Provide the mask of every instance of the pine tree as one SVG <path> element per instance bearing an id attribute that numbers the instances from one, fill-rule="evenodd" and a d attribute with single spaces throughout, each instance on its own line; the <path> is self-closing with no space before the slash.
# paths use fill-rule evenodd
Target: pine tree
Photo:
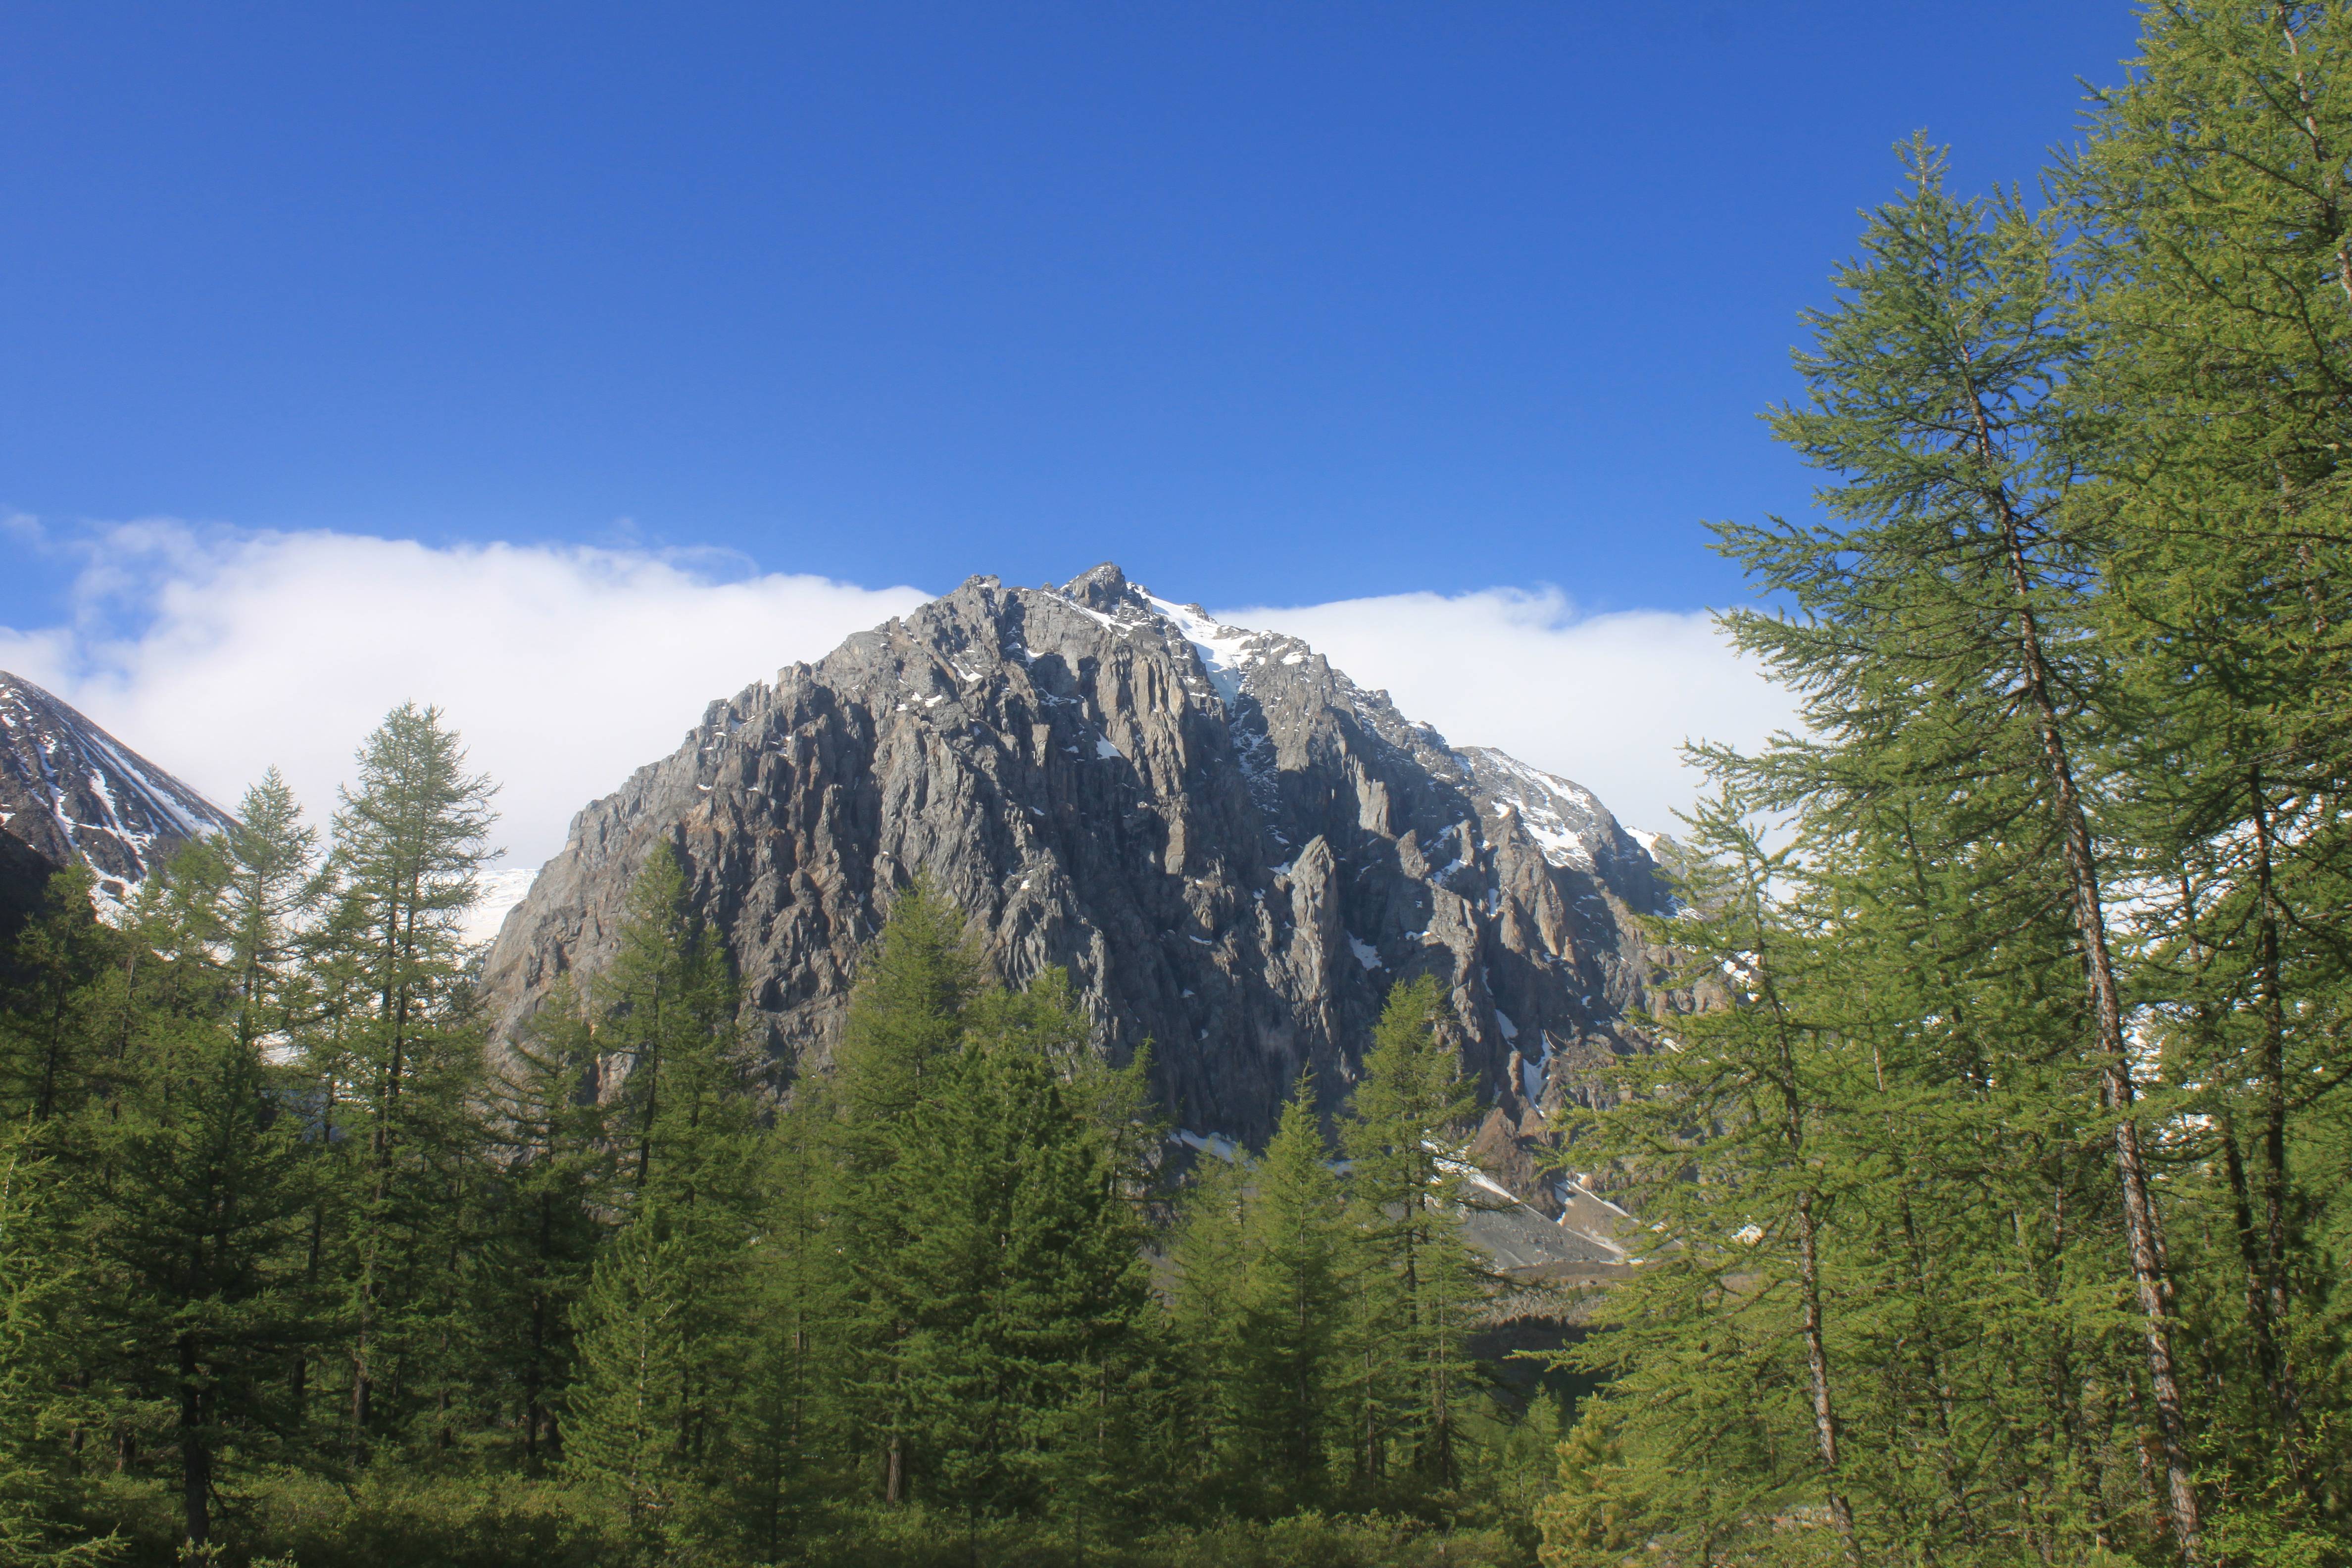
<path id="1" fill-rule="evenodd" d="M 618 1199 L 616 1162 L 608 1132 L 607 1108 L 595 1099 L 598 1062 L 593 1031 L 568 976 L 559 980 L 511 1042 L 497 1079 L 495 1149 L 500 1177 L 493 1191 L 477 1271 L 475 1343 L 502 1386 L 511 1390 L 522 1465 L 532 1473 L 562 1453 L 558 1407 L 577 1364 L 573 1319 Z"/>
<path id="2" fill-rule="evenodd" d="M 1843 1470 L 1838 1394 L 1833 1383 L 1823 1235 L 1824 1212 L 1839 1195 L 1830 1184 L 1849 1181 L 1823 1125 L 1853 1104 L 1839 1052 L 1823 1049 L 1822 1021 L 1803 1009 L 1829 991 L 1805 984 L 1809 955 L 1773 907 L 1775 882 L 1787 883 L 1792 847 L 1769 854 L 1739 797 L 1727 791 L 1700 806 L 1686 841 L 1696 872 L 1685 893 L 1706 918 L 1676 922 L 1671 936 L 1694 966 L 1694 984 L 1728 984 L 1728 1004 L 1680 1020 L 1670 1052 L 1617 1118 L 1635 1148 L 1677 1189 L 1696 1172 L 1696 1187 L 1670 1193 L 1651 1181 L 1643 1212 L 1675 1231 L 1685 1266 L 1719 1268 L 1726 1255 L 1748 1277 L 1778 1275 L 1794 1318 L 1819 1474 L 1818 1491 L 1848 1563 L 1863 1562 Z M 1753 1285 L 1737 1294 L 1763 1302 L 1769 1290 Z M 1736 1226 L 1723 1211 L 1726 1201 L 1738 1205 Z M 1693 1208 L 1705 1216 L 1696 1226 L 1684 1216 Z M 1727 1251 L 1727 1237 L 1745 1244 Z M 1698 1226 L 1714 1231 L 1712 1247 Z"/>
<path id="3" fill-rule="evenodd" d="M 2030 844 L 2060 868 L 2087 1004 L 2078 1057 L 2094 1071 L 2107 1121 L 2171 1527 L 2185 1556 L 2197 1556 L 2200 1527 L 2182 1374 L 2173 1339 L 2173 1289 L 2143 1135 L 2142 1090 L 2127 1039 L 2107 886 L 2114 868 L 2095 828 L 2096 773 L 2108 717 L 2098 703 L 2112 689 L 2087 593 L 2101 548 L 2093 510 L 2074 505 L 2082 447 L 2054 391 L 2084 353 L 2051 235 L 2011 200 L 1963 203 L 1944 192 L 1940 159 L 1918 142 L 1906 151 L 1912 194 L 1872 214 L 1860 258 L 1839 271 L 1842 302 L 1808 317 L 1817 346 L 1798 357 L 1810 401 L 1772 414 L 1775 435 L 1841 481 L 1820 494 L 1832 527 L 1724 527 L 1720 535 L 1765 591 L 1787 597 L 1796 613 L 1728 616 L 1737 641 L 1801 694 L 1815 740 L 1780 745 L 1749 770 L 1769 800 L 1826 813 L 1934 786 L 1958 795 L 1964 810 L 1945 815 L 1941 855 L 1982 838 Z"/>
<path id="4" fill-rule="evenodd" d="M 2168 5 L 2148 14 L 2142 58 L 2128 82 L 2098 97 L 2088 142 L 2061 181 L 2098 280 L 2086 302 L 2100 350 L 2076 379 L 2074 397 L 2095 433 L 2113 548 L 2103 604 L 2138 709 L 2127 762 L 2153 944 L 2161 950 L 2146 993 L 2168 1017 L 2168 1068 L 2199 1092 L 2203 1127 L 2190 1189 L 2230 1243 L 2228 1270 L 2194 1293 L 2199 1342 L 2210 1348 L 2216 1400 L 2206 1448 L 2240 1514 L 2340 1519 L 2345 1447 L 2308 1406 L 2341 1404 L 2333 1253 L 2351 1215 L 2336 1201 L 2347 1170 L 2330 1099 L 2347 994 L 2347 955 L 2328 929 L 2344 899 L 2344 796 L 2352 742 L 2341 696 L 2351 663 L 2342 391 L 2352 364 L 2340 324 L 2352 306 L 2352 199 L 2342 161 L 2352 130 L 2352 24 L 2340 5 L 2229 4 Z"/>
<path id="5" fill-rule="evenodd" d="M 683 1436 L 700 1413 L 692 1408 L 694 1316 L 702 1308 L 689 1297 L 691 1234 L 672 1226 L 658 1196 L 640 1203 L 634 1221 L 601 1251 L 577 1310 L 579 1373 L 567 1399 L 565 1469 L 574 1479 L 621 1501 L 635 1546 L 646 1560 L 658 1560 L 666 1544 L 682 1543 L 704 1512 L 698 1472 L 681 1452 Z"/>
<path id="6" fill-rule="evenodd" d="M 1350 1394 L 1360 1387 L 1350 1359 L 1349 1292 L 1366 1269 L 1362 1234 L 1324 1145 L 1310 1079 L 1302 1075 L 1261 1160 L 1206 1163 L 1183 1201 L 1169 1251 L 1174 1273 L 1171 1325 L 1184 1356 L 1191 1448 L 1210 1507 L 1265 1519 L 1330 1505 L 1347 1467 L 1349 1421 Z"/>
<path id="7" fill-rule="evenodd" d="M 309 1302 L 299 1289 L 299 1239 L 313 1166 L 276 1076 L 244 1027 L 244 990 L 225 890 L 236 868 L 201 841 L 142 886 L 131 938 L 146 953 L 127 1002 L 131 1022 L 118 1093 L 95 1135 L 101 1165 L 88 1191 L 101 1312 L 119 1348 L 114 1378 L 128 1394 L 169 1409 L 186 1560 L 205 1561 L 215 1495 L 231 1467 L 249 1469 L 278 1457 L 284 1365 L 310 1333 Z"/>
<path id="8" fill-rule="evenodd" d="M 691 1120 L 665 1119 L 665 1081 L 676 1058 L 677 1072 L 694 1072 L 691 1059 L 706 1051 L 716 1034 L 731 1027 L 731 983 L 717 943 L 703 941 L 688 910 L 684 870 L 670 845 L 656 845 L 630 888 L 613 963 L 593 986 L 594 1005 L 604 1021 L 596 1036 L 614 1088 L 610 1096 L 614 1134 L 622 1147 L 625 1180 L 642 1192 L 654 1174 L 658 1131 L 692 1126 Z"/>
<path id="9" fill-rule="evenodd" d="M 1618 1494 L 1622 1468 L 1622 1453 L 1606 1430 L 1604 1406 L 1595 1404 L 1558 1447 L 1559 1486 L 1536 1507 L 1535 1519 L 1543 1540 L 1538 1555 L 1543 1568 L 1616 1568 L 1642 1546 L 1637 1504 L 1630 1504 Z"/>
<path id="10" fill-rule="evenodd" d="M 1473 1366 L 1464 1348 L 1468 1321 L 1481 1296 L 1485 1281 L 1456 1218 L 1464 1201 L 1462 1142 L 1475 1110 L 1475 1086 L 1461 1078 L 1458 1054 L 1436 1026 L 1440 996 L 1434 978 L 1424 976 L 1392 987 L 1384 1006 L 1340 1142 L 1351 1163 L 1349 1184 L 1370 1260 L 1359 1276 L 1354 1310 L 1360 1347 L 1352 1447 L 1364 1482 L 1381 1485 L 1391 1453 L 1402 1457 L 1414 1483 L 1449 1489 L 1459 1479 L 1457 1439 Z"/>
<path id="11" fill-rule="evenodd" d="M 125 956 L 112 931 L 94 919 L 89 903 L 90 873 L 76 865 L 53 873 L 44 888 L 39 910 L 20 933 L 0 971 L 0 1112 L 10 1121 L 48 1122 L 79 1110 L 98 1071 L 103 996 L 98 978 Z"/>
<path id="12" fill-rule="evenodd" d="M 327 872 L 331 881 L 331 912 L 316 937 L 322 998 L 308 1043 L 324 1126 L 341 1157 L 335 1215 L 338 1272 L 349 1291 L 351 1333 L 348 1428 L 355 1450 L 421 1416 L 436 1444 L 450 1441 L 455 1391 L 449 1352 L 461 1331 L 457 1271 L 483 1152 L 476 1110 L 484 1070 L 479 1026 L 471 1016 L 459 920 L 476 900 L 494 787 L 485 776 L 467 773 L 460 738 L 442 723 L 439 710 L 409 703 L 394 710 L 357 752 L 358 784 L 342 792 Z"/>
<path id="13" fill-rule="evenodd" d="M 1180 1203 L 1166 1246 L 1171 1271 L 1169 1308 L 1170 1331 L 1181 1352 L 1182 1373 L 1174 1415 L 1185 1463 L 1181 1473 L 1198 1480 L 1202 1510 L 1252 1506 L 1248 1494 L 1255 1479 L 1243 1436 L 1246 1356 L 1247 1250 L 1244 1237 L 1252 1199 L 1249 1170 L 1244 1163 L 1203 1157 Z"/>
<path id="14" fill-rule="evenodd" d="M 1274 1517 L 1326 1506 L 1331 1490 L 1331 1450 L 1339 1447 L 1346 1369 L 1342 1336 L 1346 1290 L 1358 1239 L 1335 1173 L 1331 1170 L 1314 1102 L 1311 1079 L 1302 1076 L 1251 1179 L 1255 1190 L 1242 1230 L 1242 1299 L 1234 1372 L 1238 1377 L 1240 1455 L 1257 1479 L 1261 1511 Z"/>
<path id="15" fill-rule="evenodd" d="M 73 1255 L 72 1232 L 62 1221 L 54 1166 L 28 1148 L 28 1139 L 14 1130 L 0 1136 L 0 1563 L 14 1568 L 79 1568 L 111 1559 L 113 1542 L 90 1540 L 68 1522 L 75 1485 L 67 1462 L 68 1431 L 87 1426 L 94 1414 L 73 1391 L 78 1359 L 89 1342 L 80 1310 L 87 1281 Z"/>
<path id="16" fill-rule="evenodd" d="M 682 868 L 662 846 L 634 884 L 615 980 L 599 991 L 612 1015 L 597 1040 L 604 1060 L 626 1062 L 629 1079 L 646 1075 L 635 1096 L 623 1079 L 614 1112 L 625 1206 L 619 1235 L 601 1251 L 574 1315 L 580 1370 L 571 1394 L 566 1469 L 593 1487 L 619 1492 L 639 1529 L 665 1538 L 721 1529 L 724 1499 L 740 1486 L 749 1398 L 742 1374 L 753 1343 L 759 1233 L 766 1206 L 769 1155 L 750 1057 L 737 1024 L 732 978 L 724 950 L 686 910 Z"/>
<path id="17" fill-rule="evenodd" d="M 236 817 L 224 837 L 227 864 L 222 917 L 236 978 L 237 1032 L 246 1045 L 283 1041 L 300 1005 L 294 993 L 299 982 L 297 945 L 300 924 L 314 904 L 316 832 L 302 822 L 300 808 L 281 774 L 274 766 L 244 796 Z"/>
<path id="18" fill-rule="evenodd" d="M 839 1284 L 846 1342 L 855 1361 L 842 1388 L 849 1442 L 872 1445 L 879 1459 L 880 1495 L 891 1504 L 906 1499 L 907 1393 L 900 1351 L 910 1328 L 892 1290 L 905 1241 L 901 1206 L 890 1201 L 899 1165 L 924 1171 L 929 1153 L 918 1139 L 916 1114 L 939 1094 L 948 1066 L 959 1051 L 969 1012 L 987 985 L 985 971 L 960 909 L 920 881 L 897 894 L 884 927 L 864 953 L 829 1080 L 802 1080 L 827 1125 L 832 1176 L 823 1204 L 844 1276 Z"/>
<path id="19" fill-rule="evenodd" d="M 843 1392 L 847 1327 L 844 1272 L 835 1253 L 824 1200 L 833 1182 L 825 1102 L 821 1095 L 803 1092 L 778 1118 L 771 1138 L 766 1201 L 750 1291 L 754 1302 L 741 1415 L 743 1458 L 737 1491 L 751 1547 L 767 1559 L 781 1556 L 798 1513 L 821 1500 L 829 1489 Z"/>
<path id="20" fill-rule="evenodd" d="M 887 1196 L 892 1231 L 904 1238 L 894 1272 L 873 1281 L 887 1321 L 906 1326 L 890 1353 L 915 1474 L 933 1495 L 971 1521 L 1039 1507 L 1048 1479 L 1068 1473 L 1068 1461 L 1108 1439 L 1101 1373 L 1135 1333 L 1149 1300 L 1134 1214 L 1116 1190 L 1108 1141 L 1071 1105 L 1053 1063 L 1053 1046 L 1083 1027 L 1062 985 L 984 996 L 969 1013 L 965 1045 L 933 1075 L 937 1089 L 909 1113 L 910 1131 L 930 1160 L 922 1189 L 898 1183 Z"/>

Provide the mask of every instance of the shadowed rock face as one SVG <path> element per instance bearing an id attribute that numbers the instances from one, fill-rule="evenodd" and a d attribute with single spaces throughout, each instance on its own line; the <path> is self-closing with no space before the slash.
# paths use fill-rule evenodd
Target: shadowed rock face
<path id="1" fill-rule="evenodd" d="M 922 873 L 970 911 L 1001 972 L 1013 984 L 1066 966 L 1113 1060 L 1150 1044 L 1153 1077 L 1177 1125 L 1262 1141 L 1297 1074 L 1311 1067 L 1327 1103 L 1349 1093 L 1387 988 L 1402 977 L 1435 973 L 1448 995 L 1445 1026 L 1492 1110 L 1476 1152 L 1488 1168 L 1556 1214 L 1521 1147 L 1565 1101 L 1593 1096 L 1598 1065 L 1634 1047 L 1657 958 L 1628 916 L 1668 908 L 1654 862 L 1588 792 L 1489 750 L 1457 751 L 1291 637 L 1217 626 L 1199 610 L 1152 598 L 1107 564 L 1057 589 L 1009 589 L 986 577 L 710 708 L 679 749 L 588 807 L 499 932 L 485 968 L 489 1000 L 504 1029 L 525 1018 L 558 974 L 609 963 L 626 887 L 656 841 L 677 847 L 698 909 L 728 944 L 743 981 L 748 1016 L 795 1073 L 823 1069 L 837 1039 L 859 947 L 877 931 L 892 890 Z"/>
<path id="2" fill-rule="evenodd" d="M 52 870 L 79 860 L 90 868 L 100 904 L 119 904 L 135 885 L 191 839 L 227 826 L 228 816 L 191 788 L 132 752 L 67 703 L 30 682 L 0 671 L 0 829 Z M 12 850 L 0 858 L 0 871 L 13 885 L 28 879 L 30 863 Z"/>
<path id="3" fill-rule="evenodd" d="M 8 952 L 27 922 L 38 914 L 54 866 L 9 833 L 0 830 L 0 976 L 5 976 L 10 962 Z"/>

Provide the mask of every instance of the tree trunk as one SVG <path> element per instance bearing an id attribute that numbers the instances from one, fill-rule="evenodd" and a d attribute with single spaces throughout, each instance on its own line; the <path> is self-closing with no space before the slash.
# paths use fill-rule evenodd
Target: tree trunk
<path id="1" fill-rule="evenodd" d="M 2263 1270 L 2264 1324 L 2270 1342 L 2270 1390 L 2288 1483 L 2300 1490 L 2305 1485 L 2298 1391 L 2291 1356 L 2290 1218 L 2285 1171 L 2286 1089 L 2284 989 L 2280 952 L 2278 910 L 2273 885 L 2274 842 L 2261 767 L 2249 770 L 2248 784 L 2257 851 L 2258 945 L 2257 959 L 2263 1032 Z"/>
<path id="2" fill-rule="evenodd" d="M 193 1334 L 182 1333 L 176 1344 L 180 1387 L 178 1444 L 181 1459 L 181 1485 L 184 1538 L 184 1561 L 191 1565 L 205 1563 L 209 1532 L 209 1504 L 213 1467 L 209 1438 L 205 1431 L 198 1343 Z"/>
<path id="3" fill-rule="evenodd" d="M 2120 995 L 2105 931 L 2097 865 L 2086 816 L 2074 778 L 2032 600 L 2032 584 L 2017 514 L 1998 483 L 1992 490 L 2011 588 L 2018 602 L 2018 650 L 2023 665 L 2025 697 L 2032 709 L 2069 885 L 2092 1015 L 2094 1051 L 2101 1076 L 2103 1104 L 2116 1116 L 2115 1137 L 2126 1238 L 2144 1331 L 2145 1350 L 2167 1476 L 2168 1513 L 2183 1558 L 2193 1563 L 2201 1554 L 2200 1506 L 2186 1447 L 2186 1415 L 2170 1336 L 2172 1294 L 2137 1121 L 2129 1112 L 2137 1094 L 2122 1025 Z M 1990 426 L 1980 404 L 1974 407 L 1980 454 L 1990 468 L 1995 458 Z"/>
<path id="4" fill-rule="evenodd" d="M 1855 1538 L 1852 1508 L 1838 1483 L 1840 1462 L 1838 1425 L 1832 1395 L 1821 1289 L 1813 1192 L 1809 1186 L 1799 1190 L 1796 1200 L 1802 1318 L 1817 1446 L 1827 1505 L 1846 1561 L 1858 1568 L 1864 1563 Z M 1790 1023 L 1778 991 L 1776 974 L 1766 958 L 1764 913 L 1759 895 L 1751 907 L 1756 978 L 1772 1013 L 1784 1114 L 1783 1132 L 1792 1163 L 1804 1163 L 1805 1123 L 1803 1104 L 1797 1087 L 1798 1065 Z"/>
<path id="5" fill-rule="evenodd" d="M 1799 1194 L 1797 1212 L 1803 1323 L 1818 1450 L 1823 1474 L 1827 1503 L 1847 1562 L 1858 1568 L 1864 1563 L 1855 1538 L 1851 1505 L 1836 1483 L 1840 1464 L 1838 1429 L 1832 1400 L 1822 1310 L 1811 1192 Z"/>

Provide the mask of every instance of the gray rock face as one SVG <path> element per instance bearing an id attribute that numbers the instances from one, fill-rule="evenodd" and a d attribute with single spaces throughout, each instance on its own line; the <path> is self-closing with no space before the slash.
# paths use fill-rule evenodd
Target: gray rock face
<path id="1" fill-rule="evenodd" d="M 120 903 L 136 884 L 191 839 L 224 828 L 230 818 L 194 790 L 137 754 L 68 704 L 31 682 L 0 671 L 0 829 L 53 870 L 79 860 L 97 878 L 94 891 L 100 905 Z M 18 865 L 24 858 L 9 855 L 5 863 Z"/>
<path id="2" fill-rule="evenodd" d="M 837 1038 L 860 946 L 877 931 L 893 889 L 923 873 L 968 910 L 1004 978 L 1021 984 L 1053 964 L 1068 969 L 1107 1054 L 1120 1061 L 1148 1043 L 1162 1102 L 1179 1126 L 1261 1142 L 1299 1072 L 1311 1068 L 1327 1103 L 1346 1098 L 1388 986 L 1423 973 L 1438 976 L 1447 997 L 1444 1024 L 1491 1112 L 1475 1151 L 1482 1164 L 1554 1215 L 1563 1194 L 1539 1189 L 1524 1150 L 1567 1102 L 1593 1097 L 1598 1066 L 1637 1047 L 1658 955 L 1629 917 L 1669 910 L 1651 857 L 1587 791 L 1487 749 L 1455 750 L 1292 637 L 1215 625 L 1200 610 L 1153 598 L 1106 564 L 1059 588 L 1010 589 L 986 577 L 709 709 L 678 750 L 580 813 L 564 847 L 507 919 L 487 959 L 484 983 L 503 1029 L 527 1016 L 559 974 L 608 963 L 626 887 L 656 841 L 676 847 L 700 910 L 727 942 L 743 981 L 747 1013 L 793 1072 L 822 1070 Z"/>
<path id="3" fill-rule="evenodd" d="M 10 950 L 26 925 L 41 910 L 44 894 L 56 868 L 20 840 L 0 829 L 0 978 L 5 978 L 10 967 Z"/>

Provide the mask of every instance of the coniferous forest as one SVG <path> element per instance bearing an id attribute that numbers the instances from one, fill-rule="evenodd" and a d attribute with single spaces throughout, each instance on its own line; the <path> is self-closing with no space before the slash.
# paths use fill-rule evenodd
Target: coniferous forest
<path id="1" fill-rule="evenodd" d="M 1960 192 L 1923 138 L 1804 327 L 1797 396 L 1767 417 L 1822 482 L 1818 520 L 1719 525 L 1759 596 L 1728 627 L 1802 701 L 1803 730 L 1753 755 L 1701 748 L 1714 788 L 1680 837 L 1681 915 L 1655 922 L 1672 1009 L 1554 1152 L 1628 1208 L 1638 1268 L 1579 1305 L 1588 1328 L 1539 1383 L 1473 1349 L 1503 1284 L 1463 1237 L 1461 1144 L 1478 1114 L 1430 982 L 1398 981 L 1340 1116 L 1303 1081 L 1263 1150 L 1176 1166 L 1143 1059 L 1106 1066 L 1062 977 L 1005 987 L 943 897 L 906 885 L 867 952 L 830 1070 L 797 1075 L 744 1035 L 729 954 L 697 924 L 666 851 L 637 879 L 617 959 L 493 1042 L 458 926 L 489 849 L 494 791 L 431 708 L 390 714 L 330 822 L 307 824 L 274 773 L 109 924 L 67 872 L 8 958 L 0 1022 L 0 1563 L 804 1563 L 2281 1564 L 2352 1564 L 2352 1410 L 2344 1268 L 2352 1237 L 2352 6 L 2153 3 L 2128 76 L 2090 96 L 2082 135 L 2032 191 Z"/>
<path id="2" fill-rule="evenodd" d="M 512 1043 L 492 1048 L 473 996 L 479 957 L 455 931 L 486 854 L 492 792 L 434 710 L 404 706 L 371 737 L 322 845 L 274 773 L 246 795 L 234 831 L 187 847 L 113 925 L 91 918 L 85 878 L 62 872 L 13 954 L 0 1062 L 8 1131 L 0 1145 L 2 1551 L 9 1563 L 568 1563 L 1288 1561 L 1301 1552 L 1388 1554 L 1426 1535 L 1498 1560 L 1527 1556 L 1561 1415 L 1553 1402 L 1509 1396 L 1465 1352 L 1491 1281 L 1459 1230 L 1463 1169 L 1434 1139 L 1472 1110 L 1426 980 L 1392 990 L 1336 1159 L 1305 1080 L 1261 1160 L 1206 1173 L 1191 1193 L 1165 1179 L 1142 1059 L 1105 1067 L 1059 970 L 1016 993 L 992 980 L 960 910 L 919 883 L 901 889 L 867 952 L 832 1070 L 788 1085 L 742 1036 L 731 967 L 688 912 L 679 865 L 665 847 L 643 868 L 610 970 L 550 999 Z"/>

